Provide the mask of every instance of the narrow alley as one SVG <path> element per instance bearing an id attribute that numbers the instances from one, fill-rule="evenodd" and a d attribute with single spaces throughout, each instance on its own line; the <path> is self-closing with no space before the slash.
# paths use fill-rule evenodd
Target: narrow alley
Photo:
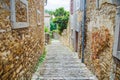
<path id="1" fill-rule="evenodd" d="M 66 47 L 61 44 L 58 40 L 53 40 L 51 44 L 47 46 L 47 53 L 46 58 L 43 64 L 39 66 L 38 70 L 37 71 L 34 75 L 32 79 L 33 80 L 62 80 L 60 79 L 65 80 L 97 80 L 97 79 L 87 68 L 84 64 L 80 62 L 82 60 L 78 59 L 77 54 L 73 52 Z"/>
<path id="2" fill-rule="evenodd" d="M 0 80 L 120 80 L 120 0 L 0 0 Z"/>

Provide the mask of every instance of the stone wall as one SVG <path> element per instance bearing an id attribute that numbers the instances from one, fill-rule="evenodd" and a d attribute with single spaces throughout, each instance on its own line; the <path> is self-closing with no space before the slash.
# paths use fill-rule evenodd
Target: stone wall
<path id="1" fill-rule="evenodd" d="M 116 6 L 111 4 L 108 2 L 106 2 L 110 0 L 100 0 L 100 5 L 98 9 L 96 7 L 96 0 L 87 0 L 87 21 L 86 26 L 87 24 L 86 29 L 87 27 L 86 35 L 85 58 L 85 63 L 90 70 L 97 76 L 99 80 L 109 80 L 113 61 L 112 52 L 113 43 L 114 37 L 115 18 L 116 14 Z"/>
<path id="2" fill-rule="evenodd" d="M 50 33 L 49 35 L 49 33 L 45 33 L 45 43 L 46 45 L 51 43 Z"/>
<path id="3" fill-rule="evenodd" d="M 43 28 L 44 22 L 44 17 L 43 19 L 44 13 L 44 1 L 42 0 L 28 0 L 28 5 L 29 13 L 28 11 L 29 21 L 29 27 L 25 28 L 17 29 L 12 29 L 12 24 L 10 20 L 11 15 L 10 10 L 10 0 L 4 0 L 0 1 L 0 80 L 30 80 L 31 77 L 38 59 L 43 52 L 44 48 L 44 26 Z M 23 5 L 20 3 L 18 4 L 16 10 L 17 16 L 17 21 L 26 21 L 26 16 L 21 14 L 27 14 L 23 12 L 27 9 L 25 9 L 21 10 L 19 5 L 22 5 L 22 7 L 23 9 L 24 5 Z M 38 25 L 37 22 L 37 10 L 40 10 L 41 12 L 41 25 Z M 8 9 L 2 5 L 4 4 L 7 5 L 9 9 Z M 18 0 L 17 0 L 18 2 L 20 1 Z"/>
<path id="4" fill-rule="evenodd" d="M 113 70 L 113 76 L 115 73 L 115 80 L 120 80 L 120 60 L 119 60 L 115 58 L 114 59 L 113 65 L 114 63 Z"/>
<path id="5" fill-rule="evenodd" d="M 68 26 L 67 29 L 65 29 L 60 37 L 60 40 L 63 44 L 64 45 L 68 47 L 72 50 L 73 50 L 72 42 L 71 37 L 72 37 L 71 32 L 70 26 L 68 22 Z"/>

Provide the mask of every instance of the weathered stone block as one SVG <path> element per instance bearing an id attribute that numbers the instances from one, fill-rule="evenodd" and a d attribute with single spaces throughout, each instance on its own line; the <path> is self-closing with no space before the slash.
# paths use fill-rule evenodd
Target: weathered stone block
<path id="1" fill-rule="evenodd" d="M 111 68 L 113 59 L 112 55 L 112 51 L 114 35 L 115 18 L 116 14 L 116 6 L 112 4 L 107 0 L 98 0 L 103 2 L 100 2 L 100 9 L 96 10 L 95 2 L 91 0 L 91 3 L 89 0 L 87 4 L 88 5 L 87 10 L 87 23 L 86 21 L 87 29 L 86 36 L 85 57 L 85 63 L 89 69 L 91 69 L 92 72 L 97 75 L 100 80 L 109 80 L 110 76 Z M 106 34 L 106 30 L 105 29 L 101 29 L 101 26 L 104 26 L 107 30 L 109 33 L 110 34 Z M 98 53 L 97 52 L 101 54 L 99 54 L 95 57 L 93 54 L 93 53 L 97 54 Z M 96 31 L 94 35 L 96 35 L 96 37 L 94 36 L 93 38 L 93 34 L 96 29 Z M 92 59 L 92 55 L 93 57 L 95 59 Z M 101 30 L 100 32 L 97 30 Z M 99 37 L 97 36 L 99 33 Z M 110 38 L 107 38 L 108 37 Z"/>

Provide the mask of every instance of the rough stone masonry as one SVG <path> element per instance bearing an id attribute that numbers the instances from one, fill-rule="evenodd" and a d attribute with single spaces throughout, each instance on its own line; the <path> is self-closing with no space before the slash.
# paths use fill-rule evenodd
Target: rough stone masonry
<path id="1" fill-rule="evenodd" d="M 20 1 L 22 0 L 15 0 L 15 2 L 16 22 L 26 22 L 27 18 L 28 19 L 29 25 L 27 28 L 23 28 L 13 29 L 12 26 L 13 26 L 11 20 L 11 6 L 10 1 L 12 0 L 0 0 L 0 80 L 30 80 L 31 77 L 38 59 L 43 52 L 44 48 L 44 29 L 43 25 L 44 25 L 43 19 L 44 13 L 44 0 L 27 0 L 28 2 L 28 14 L 27 11 L 26 5 L 25 5 Z M 40 19 L 37 19 L 37 13 L 38 9 L 40 12 Z M 38 26 L 38 22 L 40 22 L 40 23 Z M 28 15 L 28 18 L 27 16 Z M 38 21 L 39 20 L 41 21 Z"/>
<path id="2" fill-rule="evenodd" d="M 87 30 L 86 35 L 86 39 L 85 56 L 85 63 L 89 69 L 95 73 L 99 79 L 100 80 L 109 80 L 111 76 L 112 71 L 110 71 L 114 68 L 112 66 L 116 65 L 114 64 L 113 63 L 114 59 L 113 58 L 112 53 L 114 37 L 115 20 L 116 12 L 116 5 L 110 3 L 110 0 L 99 0 L 99 7 L 97 10 L 96 5 L 96 0 L 88 0 L 87 3 L 87 16 L 86 14 L 87 20 L 86 26 Z M 119 80 L 120 72 L 119 64 L 117 64 L 116 70 L 112 72 L 117 76 L 115 76 L 115 80 Z M 117 62 L 119 62 L 118 60 Z"/>

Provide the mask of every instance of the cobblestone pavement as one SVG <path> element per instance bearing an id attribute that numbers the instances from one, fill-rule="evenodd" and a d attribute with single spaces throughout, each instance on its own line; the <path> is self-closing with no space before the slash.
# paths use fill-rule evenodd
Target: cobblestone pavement
<path id="1" fill-rule="evenodd" d="M 82 64 L 80 59 L 78 59 L 77 54 L 71 51 L 66 47 L 62 45 L 59 41 L 55 40 L 53 40 L 51 45 L 48 45 L 47 47 L 47 51 L 46 60 L 45 60 L 43 65 L 41 65 L 37 71 L 33 76 L 32 80 L 97 80 L 97 79 L 86 67 L 83 63 Z"/>

